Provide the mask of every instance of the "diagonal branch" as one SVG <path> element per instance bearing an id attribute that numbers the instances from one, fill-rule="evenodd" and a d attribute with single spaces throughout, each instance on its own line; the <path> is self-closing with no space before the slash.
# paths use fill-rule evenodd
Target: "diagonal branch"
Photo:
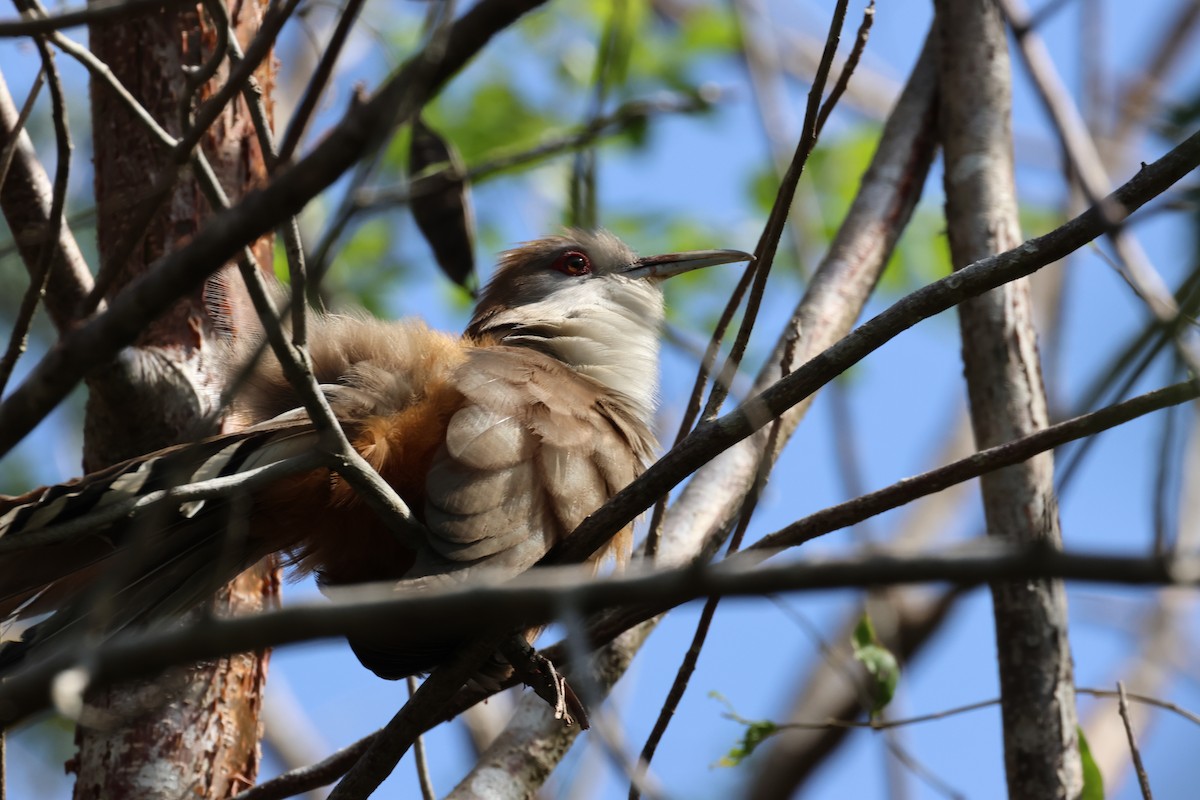
<path id="1" fill-rule="evenodd" d="M 57 155 L 49 218 L 45 242 L 59 241 L 65 224 L 64 215 L 72 149 L 62 83 L 55 61 L 44 37 L 38 37 L 35 43 L 42 62 L 42 71 L 49 85 L 52 102 L 52 113 Z M 54 248 L 44 247 L 30 272 L 30 282 L 20 304 L 7 349 L 0 361 L 0 396 L 4 392 L 19 357 L 26 349 L 28 333 L 37 309 L 46 293 L 55 256 Z"/>
<path id="2" fill-rule="evenodd" d="M 35 153 L 29 137 L 18 125 L 19 115 L 5 82 L 0 77 L 0 141 L 6 149 L 12 147 L 13 158 L 4 182 L 0 189 L 0 203 L 11 230 L 15 232 L 49 231 L 51 227 L 52 195 L 51 183 Z M 19 232 L 16 236 L 16 245 L 31 275 L 43 257 L 43 249 L 50 250 L 49 282 L 46 299 L 47 310 L 57 329 L 62 332 L 74 322 L 83 300 L 91 290 L 92 276 L 74 237 L 64 219 L 56 241 L 41 235 L 31 236 Z"/>

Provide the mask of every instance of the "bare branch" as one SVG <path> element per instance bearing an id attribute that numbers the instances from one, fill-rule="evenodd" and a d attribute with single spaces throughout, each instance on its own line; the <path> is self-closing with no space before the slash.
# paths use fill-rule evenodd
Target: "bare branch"
<path id="1" fill-rule="evenodd" d="M 378 731 L 365 751 L 330 795 L 329 800 L 365 800 L 392 771 L 402 755 L 432 720 L 438 719 L 448 702 L 471 677 L 476 674 L 483 663 L 509 634 L 509 627 L 497 627 L 489 634 L 478 638 L 462 650 L 449 662 L 437 668 L 421 685 L 419 689 L 384 728 Z"/>
<path id="2" fill-rule="evenodd" d="M 311 77 L 301 100 L 297 105 L 270 165 L 272 171 L 291 160 L 336 64 L 351 30 L 364 4 L 363 0 L 348 0 L 339 17 L 333 33 L 323 49 L 318 64 Z"/>
<path id="3" fill-rule="evenodd" d="M 776 249 L 787 222 L 791 201 L 804 166 L 816 145 L 821 127 L 846 87 L 866 40 L 875 6 L 868 7 L 852 54 L 829 97 L 822 104 L 821 99 L 844 21 L 846 3 L 840 3 L 834 12 L 827 38 L 826 52 L 811 88 L 802 135 L 791 163 L 785 173 L 756 251 L 756 262 L 752 269 L 754 277 L 743 320 L 729 356 L 712 390 L 704 416 L 714 416 L 726 397 L 745 350 L 759 308 Z M 685 654 L 653 728 L 642 749 L 637 775 L 631 777 L 629 799 L 636 800 L 642 794 L 638 779 L 646 774 L 655 752 L 684 694 L 697 663 L 717 608 L 718 600 L 714 598 L 706 602 L 690 646 Z M 744 498 L 728 550 L 731 554 L 739 549 L 771 467 L 770 453 L 774 451 L 783 423 L 777 419 L 771 427 L 764 453 L 760 458 L 754 485 Z M 730 315 L 738 303 L 736 291 L 725 311 L 725 318 Z M 710 351 L 724 334 L 720 327 L 714 335 Z M 708 360 L 701 364 L 701 377 L 707 373 Z M 686 414 L 680 431 L 693 421 Z M 793 353 L 787 353 L 782 361 L 789 364 Z M 647 542 L 648 551 L 655 542 Z"/>
<path id="4" fill-rule="evenodd" d="M 920 554 L 877 554 L 841 559 L 814 559 L 777 566 L 749 564 L 739 558 L 716 566 L 634 571 L 624 575 L 582 581 L 580 568 L 537 569 L 508 582 L 397 595 L 393 585 L 364 586 L 340 596 L 332 603 L 304 604 L 237 618 L 208 618 L 164 629 L 121 632 L 89 652 L 89 675 L 93 686 L 154 674 L 171 665 L 189 663 L 228 654 L 332 637 L 361 636 L 416 618 L 438 635 L 478 639 L 483 631 L 508 631 L 556 618 L 565 602 L 577 604 L 582 612 L 624 607 L 653 608 L 655 613 L 698 598 L 710 596 L 757 596 L 782 592 L 943 582 L 963 588 L 1001 580 L 1059 579 L 1136 586 L 1200 586 L 1200 562 L 1194 554 L 1163 559 L 1056 551 L 1040 546 L 1010 546 L 982 540 L 965 547 Z M 78 666 L 78 651 L 68 648 L 49 652 L 0 683 L 0 722 L 7 726 L 48 705 L 50 687 L 58 673 Z M 501 634 L 488 634 L 490 649 L 479 640 L 479 660 L 468 670 L 466 655 L 452 676 L 421 686 L 434 686 L 427 701 L 443 703 L 456 694 L 483 659 L 497 649 Z M 431 705 L 393 720 L 390 747 L 407 747 L 412 737 L 449 716 L 445 710 L 431 711 Z"/>
<path id="5" fill-rule="evenodd" d="M 414 743 L 414 759 L 421 793 L 423 800 L 436 800 L 437 794 L 433 786 L 423 737 L 418 736 Z M 418 680 L 413 676 L 409 676 L 406 680 L 410 698 L 415 694 L 418 688 Z"/>
<path id="6" fill-rule="evenodd" d="M 0 78 L 0 141 L 12 149 L 14 159 L 0 191 L 0 201 L 11 230 L 16 232 L 16 245 L 31 276 L 42 259 L 43 248 L 50 251 L 50 268 L 46 307 L 56 327 L 62 332 L 73 323 L 83 300 L 91 289 L 93 277 L 65 220 L 61 225 L 57 239 L 53 240 L 40 233 L 52 229 L 53 190 L 28 136 L 20 127 L 18 114 L 6 84 Z"/>
<path id="7" fill-rule="evenodd" d="M 1118 149 L 1123 146 L 1136 128 L 1152 111 L 1163 84 L 1173 68 L 1190 52 L 1189 44 L 1200 22 L 1200 3 L 1195 0 L 1182 0 L 1178 3 L 1176 11 L 1163 26 L 1159 37 L 1147 50 L 1149 64 L 1138 72 L 1135 81 L 1126 88 L 1120 100 L 1117 120 L 1112 139 Z"/>
<path id="8" fill-rule="evenodd" d="M 1045 452 L 1068 442 L 1094 435 L 1151 412 L 1186 402 L 1200 395 L 1200 389 L 1194 383 L 1176 384 L 1085 415 L 1073 418 L 1006 443 L 982 450 L 952 463 L 897 482 L 885 488 L 824 509 L 763 537 L 753 545 L 752 550 L 770 551 L 799 545 L 825 534 L 863 521 L 883 512 L 973 478 L 1024 462 L 1038 453 Z"/>
<path id="9" fill-rule="evenodd" d="M 178 4 L 182 4 L 183 0 L 98 0 L 83 8 L 46 16 L 26 17 L 21 20 L 0 21 L 0 38 L 11 38 L 46 34 L 65 28 L 75 27 L 96 22 L 115 20 Z"/>
<path id="10" fill-rule="evenodd" d="M 36 44 L 42 63 L 42 71 L 49 85 L 52 101 L 52 112 L 57 152 L 55 174 L 46 242 L 58 241 L 64 226 L 64 214 L 72 148 L 61 79 L 56 65 L 44 37 L 38 37 Z M 3 394 L 18 358 L 26 349 L 28 332 L 37 309 L 46 292 L 56 251 L 50 247 L 44 247 L 36 264 L 31 271 L 29 285 L 20 305 L 10 336 L 9 345 L 0 362 L 0 395 Z"/>
<path id="11" fill-rule="evenodd" d="M 1018 49 L 1031 76 L 1042 103 L 1053 123 L 1070 165 L 1070 177 L 1078 183 L 1089 204 L 1097 205 L 1102 211 L 1107 208 L 1101 199 L 1112 187 L 1098 149 L 1083 119 L 1058 75 L 1044 43 L 1027 25 L 1028 14 L 1019 0 L 999 0 L 1016 34 Z M 1110 230 L 1106 233 L 1122 263 L 1121 274 L 1164 327 L 1174 327 L 1180 315 L 1179 307 L 1137 240 L 1120 224 L 1125 216 L 1124 209 L 1115 208 Z M 1194 375 L 1200 375 L 1200 348 L 1185 328 L 1176 333 L 1175 342 L 1180 354 Z"/>
<path id="12" fill-rule="evenodd" d="M 0 187 L 6 182 L 12 162 L 17 150 L 21 135 L 26 129 L 26 124 L 45 81 L 45 69 L 39 69 L 34 81 L 15 121 L 6 133 L 4 146 L 0 156 Z"/>
<path id="13" fill-rule="evenodd" d="M 659 114 L 690 113 L 710 110 L 723 96 L 719 89 L 707 88 L 699 95 L 679 94 L 656 95 L 652 98 L 632 100 L 622 104 L 608 114 L 593 120 L 572 132 L 543 138 L 538 145 L 518 152 L 499 154 L 460 172 L 451 165 L 428 176 L 476 184 L 501 172 L 530 164 L 586 146 L 604 136 L 621 132 L 633 124 L 645 121 Z M 384 209 L 406 205 L 429 190 L 433 181 L 416 186 L 365 187 L 356 194 L 354 206 L 357 212 Z"/>
<path id="14" fill-rule="evenodd" d="M 293 770 L 261 783 L 238 794 L 231 800 L 282 800 L 332 783 L 342 776 L 367 750 L 379 732 L 377 731 L 335 752 L 322 761 L 311 765 Z"/>
<path id="15" fill-rule="evenodd" d="M 1124 684 L 1118 680 L 1117 686 L 1119 701 L 1119 712 L 1125 728 L 1134 765 L 1142 795 L 1145 800 L 1152 800 L 1152 795 L 1147 774 L 1135 738 L 1129 715 L 1128 704 Z"/>

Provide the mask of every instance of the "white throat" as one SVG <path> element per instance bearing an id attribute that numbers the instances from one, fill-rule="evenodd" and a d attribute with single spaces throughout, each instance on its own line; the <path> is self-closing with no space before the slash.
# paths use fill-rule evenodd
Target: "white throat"
<path id="1" fill-rule="evenodd" d="M 625 398 L 639 417 L 649 424 L 657 403 L 659 339 L 664 313 L 661 289 L 647 281 L 607 275 L 554 293 L 541 300 L 502 312 L 489 322 L 489 326 L 513 325 L 516 329 L 504 337 L 504 344 L 533 346 L 548 352 L 580 373 L 597 381 Z"/>

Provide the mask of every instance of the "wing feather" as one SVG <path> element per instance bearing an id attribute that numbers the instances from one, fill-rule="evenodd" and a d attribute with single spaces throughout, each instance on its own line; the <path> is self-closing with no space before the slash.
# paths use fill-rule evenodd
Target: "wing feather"
<path id="1" fill-rule="evenodd" d="M 639 474 L 654 445 L 646 424 L 611 403 L 603 386 L 549 356 L 529 349 L 493 346 L 473 349 L 452 380 L 464 403 L 450 421 L 444 446 L 435 454 L 427 485 L 425 520 L 431 534 L 430 545 L 439 556 L 460 564 L 483 565 L 511 574 L 530 568 L 586 517 Z"/>

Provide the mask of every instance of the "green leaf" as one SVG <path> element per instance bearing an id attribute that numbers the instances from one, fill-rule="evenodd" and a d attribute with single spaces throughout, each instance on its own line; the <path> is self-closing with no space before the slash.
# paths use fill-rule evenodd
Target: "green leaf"
<path id="1" fill-rule="evenodd" d="M 724 704 L 729 710 L 724 716 L 745 726 L 745 732 L 737 744 L 732 747 L 727 754 L 717 761 L 713 766 L 726 767 L 736 767 L 752 754 L 763 741 L 778 732 L 779 726 L 771 720 L 750 720 L 742 717 L 734 710 L 732 704 L 722 695 L 716 691 L 710 691 L 709 696 Z"/>
<path id="2" fill-rule="evenodd" d="M 287 255 L 286 247 L 283 241 L 283 237 L 275 237 L 273 248 L 272 257 L 272 271 L 276 278 L 281 284 L 286 285 L 290 284 L 290 273 Z"/>
<path id="3" fill-rule="evenodd" d="M 755 208 L 765 215 L 772 207 L 779 189 L 779 180 L 773 168 L 768 166 L 759 169 L 751 173 L 748 182 L 748 193 Z"/>
<path id="4" fill-rule="evenodd" d="M 1105 796 L 1103 781 L 1103 777 L 1092 755 L 1085 735 L 1081 727 L 1077 728 L 1084 783 L 1080 800 L 1104 800 Z"/>
<path id="5" fill-rule="evenodd" d="M 948 275 L 952 271 L 948 244 L 945 234 L 945 221 L 941 210 L 925 204 L 917 208 L 901 236 L 880 281 L 881 290 L 897 295 L 906 293 L 918 287 Z"/>
<path id="6" fill-rule="evenodd" d="M 894 695 L 900 674 L 900 668 L 897 660 L 891 652 L 879 642 L 869 617 L 865 612 L 855 627 L 851 641 L 854 658 L 862 664 L 873 680 L 870 690 L 872 703 L 870 713 L 873 718 L 889 704 Z"/>
<path id="7" fill-rule="evenodd" d="M 683 21 L 679 36 L 679 46 L 693 54 L 727 54 L 733 52 L 738 45 L 737 25 L 729 8 L 722 6 L 701 6 L 688 13 Z"/>
<path id="8" fill-rule="evenodd" d="M 716 762 L 717 767 L 735 767 L 740 765 L 742 761 L 752 755 L 755 749 L 766 739 L 778 731 L 778 726 L 770 720 L 756 720 L 747 725 L 743 737 L 728 753 Z"/>
<path id="9" fill-rule="evenodd" d="M 425 111 L 427 122 L 441 132 L 444 137 L 454 142 L 466 164 L 476 164 L 498 150 L 520 150 L 535 144 L 547 130 L 556 126 L 557 122 L 552 116 L 540 110 L 530 97 L 520 90 L 521 84 L 504 67 L 496 67 L 486 79 L 443 96 Z M 405 160 L 401 157 L 396 159 L 400 164 Z M 394 155 L 389 148 L 389 158 Z"/>

